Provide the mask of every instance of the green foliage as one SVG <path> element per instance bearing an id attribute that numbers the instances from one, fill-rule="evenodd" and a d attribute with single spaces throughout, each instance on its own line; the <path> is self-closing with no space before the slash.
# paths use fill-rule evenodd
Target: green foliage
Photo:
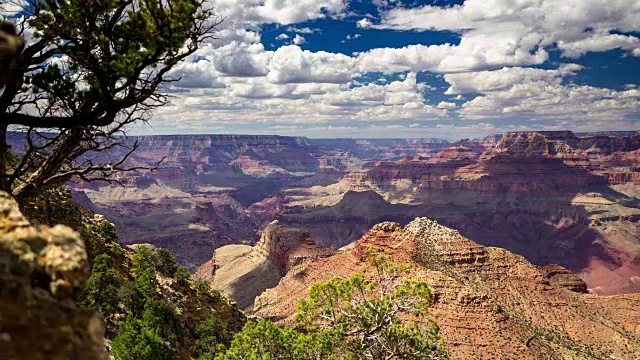
<path id="1" fill-rule="evenodd" d="M 202 301 L 209 302 L 214 301 L 212 302 L 217 302 L 222 301 L 222 296 L 219 291 L 212 289 L 210 283 L 204 280 L 195 280 L 193 283 L 193 287 L 196 292 L 196 296 Z"/>
<path id="2" fill-rule="evenodd" d="M 82 237 L 85 243 L 88 257 L 90 263 L 93 263 L 95 257 L 101 254 L 107 254 L 119 263 L 123 261 L 124 253 L 118 242 L 118 237 L 115 228 L 115 226 L 107 221 L 102 221 L 85 224 L 82 230 Z"/>
<path id="3" fill-rule="evenodd" d="M 228 333 L 222 324 L 218 315 L 215 311 L 210 311 L 206 318 L 206 319 L 199 324 L 196 330 L 197 339 L 195 343 L 198 360 L 213 360 L 218 353 L 223 352 L 224 346 L 220 346 L 221 344 L 230 342 L 232 335 Z"/>
<path id="4" fill-rule="evenodd" d="M 164 340 L 158 329 L 144 321 L 133 317 L 128 317 L 119 329 L 118 334 L 112 342 L 111 347 L 112 355 L 118 360 L 171 360 L 175 359 L 175 352 L 167 341 Z"/>
<path id="5" fill-rule="evenodd" d="M 162 248 L 157 248 L 155 252 L 153 259 L 156 270 L 161 274 L 168 277 L 173 277 L 177 269 L 176 258 L 171 252 L 166 249 Z"/>
<path id="6" fill-rule="evenodd" d="M 134 277 L 133 281 L 128 283 L 125 290 L 128 307 L 133 315 L 138 316 L 142 315 L 148 302 L 152 301 L 156 295 L 158 284 L 152 261 L 153 251 L 150 247 L 142 245 L 137 247 L 132 257 L 132 262 L 130 272 Z"/>
<path id="7" fill-rule="evenodd" d="M 260 320 L 256 323 L 248 322 L 240 332 L 234 338 L 229 349 L 223 354 L 214 359 L 219 360 L 295 360 L 332 359 L 336 358 L 330 342 L 320 334 L 304 334 L 288 328 L 282 328 L 266 320 Z"/>
<path id="8" fill-rule="evenodd" d="M 377 257 L 370 251 L 370 261 L 375 270 L 372 281 L 361 274 L 355 274 L 348 278 L 335 278 L 323 283 L 315 284 L 311 287 L 308 299 L 301 300 L 298 307 L 297 320 L 300 327 L 309 331 L 330 331 L 336 341 L 335 347 L 341 349 L 344 355 L 351 359 L 444 359 L 447 355 L 440 349 L 442 343 L 437 325 L 425 317 L 427 308 L 433 299 L 427 283 L 403 278 L 409 274 L 410 265 L 396 265 L 390 262 L 388 257 Z M 420 321 L 427 324 L 419 325 Z"/>
<path id="9" fill-rule="evenodd" d="M 296 318 L 300 331 L 279 327 L 266 320 L 247 323 L 241 332 L 235 336 L 228 350 L 223 355 L 218 355 L 217 360 L 263 359 L 303 360 L 328 359 L 447 359 L 437 325 L 426 317 L 428 307 L 432 300 L 430 289 L 425 282 L 407 279 L 411 266 L 391 264 L 388 257 L 378 256 L 369 251 L 371 263 L 376 271 L 370 276 L 356 274 L 346 278 L 334 278 L 326 282 L 312 285 L 308 298 L 300 301 Z"/>
<path id="10" fill-rule="evenodd" d="M 54 226 L 58 224 L 66 225 L 77 231 L 81 231 L 83 226 L 82 222 L 83 216 L 83 211 L 80 206 L 71 199 L 70 190 L 62 186 L 42 191 L 27 201 L 20 201 L 21 210 L 33 225 L 43 225 Z"/>
<path id="11" fill-rule="evenodd" d="M 182 61 L 194 54 L 205 40 L 215 37 L 218 22 L 212 7 L 206 0 L 105 0 L 95 1 L 73 0 L 25 0 L 25 25 L 34 31 L 30 33 L 31 39 L 14 67 L 0 106 L 0 117 L 3 125 L 18 125 L 29 128 L 29 136 L 35 140 L 19 159 L 12 158 L 3 148 L 0 157 L 0 189 L 8 192 L 18 199 L 28 201 L 43 190 L 59 186 L 75 176 L 87 181 L 109 178 L 114 172 L 127 170 L 125 161 L 132 147 L 123 141 L 130 124 L 147 121 L 153 109 L 165 105 L 168 101 L 165 84 L 176 79 L 171 77 L 171 70 Z M 124 148 L 124 158 L 105 160 L 94 154 L 119 147 Z M 39 129 L 56 129 L 56 136 L 37 136 Z M 16 103 L 39 104 L 28 112 Z"/>
<path id="12" fill-rule="evenodd" d="M 178 265 L 174 273 L 173 277 L 176 282 L 177 283 L 182 286 L 188 284 L 191 275 L 189 271 L 186 267 L 179 265 Z"/>
<path id="13" fill-rule="evenodd" d="M 181 326 L 175 307 L 167 302 L 163 300 L 149 299 L 145 305 L 142 319 L 144 323 L 154 328 L 159 335 L 164 339 L 172 343 L 176 342 L 178 336 L 182 331 Z"/>
<path id="14" fill-rule="evenodd" d="M 81 0 L 71 0 L 63 2 L 48 0 L 37 3 L 37 16 L 29 22 L 36 31 L 34 37 L 43 39 L 46 44 L 59 44 L 54 49 L 69 57 L 68 72 L 55 65 L 34 74 L 30 80 L 36 91 L 43 91 L 57 95 L 53 101 L 75 103 L 74 112 L 100 114 L 110 110 L 106 106 L 118 104 L 121 109 L 127 107 L 127 101 L 118 101 L 120 95 L 133 97 L 144 95 L 133 93 L 138 79 L 154 66 L 172 66 L 183 58 L 181 50 L 185 44 L 196 45 L 206 35 L 197 27 L 213 15 L 202 7 L 202 1 L 194 0 L 147 1 L 141 2 L 130 0 L 110 0 L 87 3 Z M 74 73 L 81 73 L 88 86 L 80 88 L 75 85 Z"/>
<path id="15" fill-rule="evenodd" d="M 81 305 L 95 310 L 105 319 L 117 312 L 120 301 L 119 291 L 123 284 L 123 280 L 120 274 L 113 267 L 111 263 L 111 258 L 106 254 L 101 254 L 94 259 L 91 274 L 80 294 L 78 301 Z"/>

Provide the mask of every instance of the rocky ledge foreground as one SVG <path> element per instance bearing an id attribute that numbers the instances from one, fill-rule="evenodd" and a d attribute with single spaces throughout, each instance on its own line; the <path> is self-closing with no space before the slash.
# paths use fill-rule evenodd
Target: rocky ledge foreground
<path id="1" fill-rule="evenodd" d="M 93 311 L 78 309 L 71 298 L 73 292 L 80 288 L 90 273 L 84 244 L 77 233 L 65 226 L 49 227 L 45 226 L 33 227 L 20 212 L 17 203 L 5 193 L 0 192 L 0 352 L 2 359 L 14 360 L 85 359 L 89 360 L 106 358 L 102 324 Z"/>
<path id="2" fill-rule="evenodd" d="M 375 226 L 349 250 L 339 251 L 330 256 L 311 259 L 292 266 L 276 287 L 266 291 L 255 300 L 255 316 L 269 318 L 283 324 L 293 325 L 297 301 L 306 296 L 311 285 L 335 276 L 348 276 L 354 273 L 371 271 L 365 250 L 373 248 L 386 255 L 390 255 L 394 262 L 411 262 L 413 266 L 410 276 L 427 282 L 433 289 L 434 303 L 430 308 L 430 313 L 440 325 L 451 359 L 640 359 L 640 294 L 623 295 L 604 297 L 588 293 L 582 280 L 562 267 L 556 265 L 541 267 L 533 265 L 523 258 L 504 249 L 481 246 L 462 236 L 456 231 L 425 218 L 418 218 L 402 229 L 397 223 L 383 223 Z"/>

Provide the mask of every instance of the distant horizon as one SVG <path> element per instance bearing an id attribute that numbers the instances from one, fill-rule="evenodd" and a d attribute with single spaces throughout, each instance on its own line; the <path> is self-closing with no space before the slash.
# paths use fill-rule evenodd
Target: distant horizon
<path id="1" fill-rule="evenodd" d="M 577 136 L 581 134 L 623 133 L 634 134 L 640 135 L 640 128 L 632 130 L 610 130 L 588 131 L 578 131 L 566 129 L 560 130 L 514 130 L 497 133 L 491 133 L 486 135 L 482 135 L 459 137 L 440 137 L 436 136 L 424 137 L 419 136 L 413 137 L 355 137 L 347 136 L 325 137 L 316 137 L 300 135 L 293 135 L 273 133 L 222 133 L 206 132 L 200 133 L 196 132 L 190 133 L 176 133 L 154 134 L 140 134 L 130 133 L 126 136 L 133 137 L 155 137 L 184 136 L 274 136 L 292 138 L 304 138 L 312 140 L 335 140 L 339 139 L 346 140 L 413 140 L 441 140 L 449 142 L 459 141 L 465 139 L 482 139 L 493 136 L 503 135 L 510 132 L 537 132 L 541 133 L 550 132 L 571 132 Z M 9 130 L 9 133 L 22 133 L 25 131 L 13 130 Z"/>

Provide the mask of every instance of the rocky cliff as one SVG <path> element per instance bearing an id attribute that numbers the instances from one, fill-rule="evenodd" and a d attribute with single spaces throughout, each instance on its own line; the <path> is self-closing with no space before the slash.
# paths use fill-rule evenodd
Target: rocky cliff
<path id="1" fill-rule="evenodd" d="M 246 311 L 251 311 L 254 299 L 264 291 L 277 285 L 281 278 L 285 276 L 289 270 L 309 261 L 328 256 L 333 252 L 331 250 L 318 248 L 314 241 L 309 238 L 308 232 L 283 226 L 276 221 L 267 226 L 263 231 L 260 239 L 256 245 L 252 247 L 247 245 L 233 245 L 222 247 L 216 250 L 213 259 L 201 267 L 194 276 L 211 282 L 213 288 L 228 294 Z"/>
<path id="2" fill-rule="evenodd" d="M 466 238 L 456 231 L 425 218 L 418 218 L 403 228 L 397 224 L 387 223 L 376 226 L 357 242 L 352 250 L 340 251 L 331 256 L 307 263 L 288 274 L 275 288 L 266 291 L 255 301 L 256 316 L 266 317 L 282 323 L 292 324 L 298 298 L 305 297 L 311 284 L 336 276 L 348 276 L 358 271 L 367 274 L 372 270 L 363 250 L 373 248 L 379 253 L 391 256 L 394 262 L 401 263 L 407 261 L 413 265 L 411 278 L 424 280 L 433 288 L 434 303 L 428 311 L 437 321 L 452 359 L 582 359 L 605 358 L 634 359 L 640 356 L 640 298 L 637 294 L 611 297 L 602 297 L 584 292 L 584 283 L 573 274 L 558 266 L 541 268 L 504 249 L 482 246 Z"/>
<path id="3" fill-rule="evenodd" d="M 640 190 L 637 186 L 640 166 L 636 138 L 594 137 L 577 137 L 572 132 L 507 133 L 486 151 L 480 152 L 467 146 L 446 147 L 432 157 L 413 156 L 397 161 L 380 161 L 368 164 L 361 170 L 349 172 L 340 182 L 328 186 L 284 191 L 272 205 L 277 207 L 278 218 L 285 224 L 308 229 L 315 240 L 324 246 L 339 248 L 358 239 L 376 222 L 388 220 L 405 224 L 417 216 L 429 216 L 459 231 L 480 244 L 507 248 L 540 266 L 557 264 L 580 274 L 592 290 L 602 294 L 613 294 L 640 291 L 640 284 L 635 280 L 640 274 L 640 221 Z M 270 213 L 266 202 L 260 212 Z M 622 151 L 611 152 L 616 147 Z"/>

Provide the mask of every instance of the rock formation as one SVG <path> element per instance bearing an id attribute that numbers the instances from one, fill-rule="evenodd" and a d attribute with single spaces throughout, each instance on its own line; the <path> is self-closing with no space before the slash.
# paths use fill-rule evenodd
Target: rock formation
<path id="1" fill-rule="evenodd" d="M 306 262 L 330 255 L 333 251 L 319 248 L 309 237 L 309 233 L 297 229 L 284 227 L 275 220 L 263 230 L 261 238 L 253 248 L 247 245 L 230 245 L 217 249 L 212 260 L 201 267 L 194 276 L 210 281 L 215 289 L 228 294 L 236 301 L 239 306 L 247 311 L 251 310 L 255 298 L 264 291 L 277 285 L 281 278 L 285 276 L 291 269 L 301 265 Z"/>
<path id="2" fill-rule="evenodd" d="M 403 229 L 397 224 L 386 223 L 376 226 L 357 242 L 353 250 L 339 251 L 331 256 L 306 263 L 283 278 L 275 288 L 266 291 L 256 300 L 255 315 L 292 325 L 298 299 L 307 296 L 310 285 L 336 276 L 348 276 L 356 272 L 370 274 L 371 268 L 364 253 L 364 249 L 375 248 L 379 254 L 389 255 L 394 262 L 401 263 L 408 261 L 412 264 L 411 278 L 424 280 L 431 286 L 434 294 L 434 303 L 429 309 L 430 316 L 437 320 L 451 359 L 580 359 L 603 358 L 634 359 L 640 357 L 640 298 L 639 294 L 605 297 L 585 293 L 578 278 L 559 266 L 541 268 L 531 264 L 522 257 L 500 248 L 484 247 L 469 240 L 456 231 L 424 218 L 417 218 Z"/>
<path id="3" fill-rule="evenodd" d="M 323 246 L 339 248 L 355 241 L 377 222 L 388 220 L 405 224 L 418 216 L 430 216 L 480 244 L 502 247 L 526 257 L 531 262 L 540 266 L 556 264 L 578 273 L 592 291 L 602 294 L 614 294 L 640 291 L 640 235 L 640 188 L 636 185 L 640 175 L 640 157 L 636 138 L 594 137 L 578 137 L 570 132 L 526 132 L 504 134 L 492 147 L 480 154 L 470 146 L 447 147 L 432 157 L 413 156 L 397 161 L 377 161 L 348 174 L 338 183 L 328 186 L 283 191 L 277 203 L 279 219 L 286 225 L 309 229 L 312 238 Z M 261 208 L 262 213 L 267 213 L 269 208 Z M 616 147 L 622 151 L 611 152 Z"/>
<path id="4" fill-rule="evenodd" d="M 93 312 L 76 307 L 70 296 L 82 286 L 88 275 L 89 269 L 84 243 L 76 232 L 64 226 L 49 227 L 45 226 L 32 227 L 18 209 L 18 204 L 5 193 L 0 193 L 0 350 L 3 358 L 12 360 L 25 359 L 105 359 L 105 347 L 102 324 Z"/>

